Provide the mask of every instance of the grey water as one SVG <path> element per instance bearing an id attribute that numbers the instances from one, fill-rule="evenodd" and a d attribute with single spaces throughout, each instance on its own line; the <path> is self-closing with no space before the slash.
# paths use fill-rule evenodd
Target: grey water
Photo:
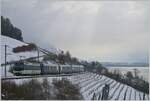
<path id="1" fill-rule="evenodd" d="M 114 72 L 114 70 L 119 70 L 122 75 L 126 74 L 128 71 L 131 71 L 134 77 L 134 69 L 137 69 L 137 72 L 139 77 L 144 79 L 145 80 L 149 82 L 149 67 L 107 67 L 110 72 Z"/>

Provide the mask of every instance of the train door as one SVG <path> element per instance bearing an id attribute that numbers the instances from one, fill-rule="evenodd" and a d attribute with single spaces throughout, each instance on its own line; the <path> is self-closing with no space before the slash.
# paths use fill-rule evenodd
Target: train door
<path id="1" fill-rule="evenodd" d="M 58 66 L 58 72 L 60 75 L 61 72 L 61 68 L 59 64 Z"/>
<path id="2" fill-rule="evenodd" d="M 69 73 L 73 73 L 73 68 L 71 63 L 70 67 L 71 65 L 71 72 Z"/>
<path id="3" fill-rule="evenodd" d="M 41 62 L 40 66 L 41 70 L 41 75 L 45 74 L 44 73 L 44 66 Z"/>

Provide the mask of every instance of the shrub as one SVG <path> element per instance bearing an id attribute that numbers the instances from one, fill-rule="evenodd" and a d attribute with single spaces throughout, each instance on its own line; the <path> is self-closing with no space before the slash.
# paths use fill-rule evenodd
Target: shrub
<path id="1" fill-rule="evenodd" d="M 34 43 L 30 43 L 27 45 L 20 46 L 13 48 L 13 52 L 16 53 L 30 51 L 34 51 L 38 48 L 37 47 Z"/>
<path id="2" fill-rule="evenodd" d="M 71 84 L 67 79 L 63 79 L 58 81 L 57 80 L 53 81 L 53 84 L 56 89 L 55 95 L 56 93 L 55 99 L 60 100 L 77 100 L 82 99 L 82 95 L 80 94 L 78 86 Z"/>
<path id="3" fill-rule="evenodd" d="M 32 79 L 31 81 L 27 82 L 23 82 L 23 83 L 19 85 L 12 81 L 2 81 L 2 99 L 9 100 L 37 100 L 35 99 L 41 100 L 45 100 L 46 98 L 44 94 L 46 93 L 44 92 L 43 91 L 44 86 L 43 88 L 41 84 L 41 83 L 36 80 L 37 79 Z"/>
<path id="4" fill-rule="evenodd" d="M 73 100 L 77 100 L 82 98 L 81 93 L 80 95 L 78 87 L 72 84 L 67 80 L 66 79 L 58 80 L 54 80 L 52 84 L 53 84 L 53 86 L 49 84 L 48 80 L 46 79 L 44 79 L 42 83 L 35 79 L 33 79 L 27 82 L 24 82 L 20 84 L 16 84 L 14 81 L 2 81 L 1 99 L 2 98 L 4 100 L 50 100 L 59 99 L 66 100 L 64 99 Z"/>

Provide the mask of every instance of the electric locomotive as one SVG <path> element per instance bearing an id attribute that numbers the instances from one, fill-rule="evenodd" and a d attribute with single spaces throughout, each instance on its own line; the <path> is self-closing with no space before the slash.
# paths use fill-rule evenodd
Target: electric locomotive
<path id="1" fill-rule="evenodd" d="M 48 74 L 56 74 L 60 73 L 64 74 L 73 73 L 84 72 L 84 67 L 81 65 L 62 65 L 54 64 L 38 63 L 32 63 L 22 62 L 18 62 L 14 64 L 13 69 L 13 73 L 16 75 L 38 75 L 43 74 L 41 75 Z"/>

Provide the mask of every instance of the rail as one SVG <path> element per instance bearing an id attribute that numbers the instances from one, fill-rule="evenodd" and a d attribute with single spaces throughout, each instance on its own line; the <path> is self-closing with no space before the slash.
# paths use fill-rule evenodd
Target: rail
<path id="1" fill-rule="evenodd" d="M 80 73 L 73 73 L 71 74 L 62 74 L 48 75 L 41 75 L 27 76 L 19 76 L 5 77 L 1 77 L 1 80 L 6 80 L 19 79 L 24 79 L 31 78 L 35 78 L 48 77 L 60 77 L 71 76 L 79 74 Z M 82 74 L 81 72 L 80 74 Z"/>

